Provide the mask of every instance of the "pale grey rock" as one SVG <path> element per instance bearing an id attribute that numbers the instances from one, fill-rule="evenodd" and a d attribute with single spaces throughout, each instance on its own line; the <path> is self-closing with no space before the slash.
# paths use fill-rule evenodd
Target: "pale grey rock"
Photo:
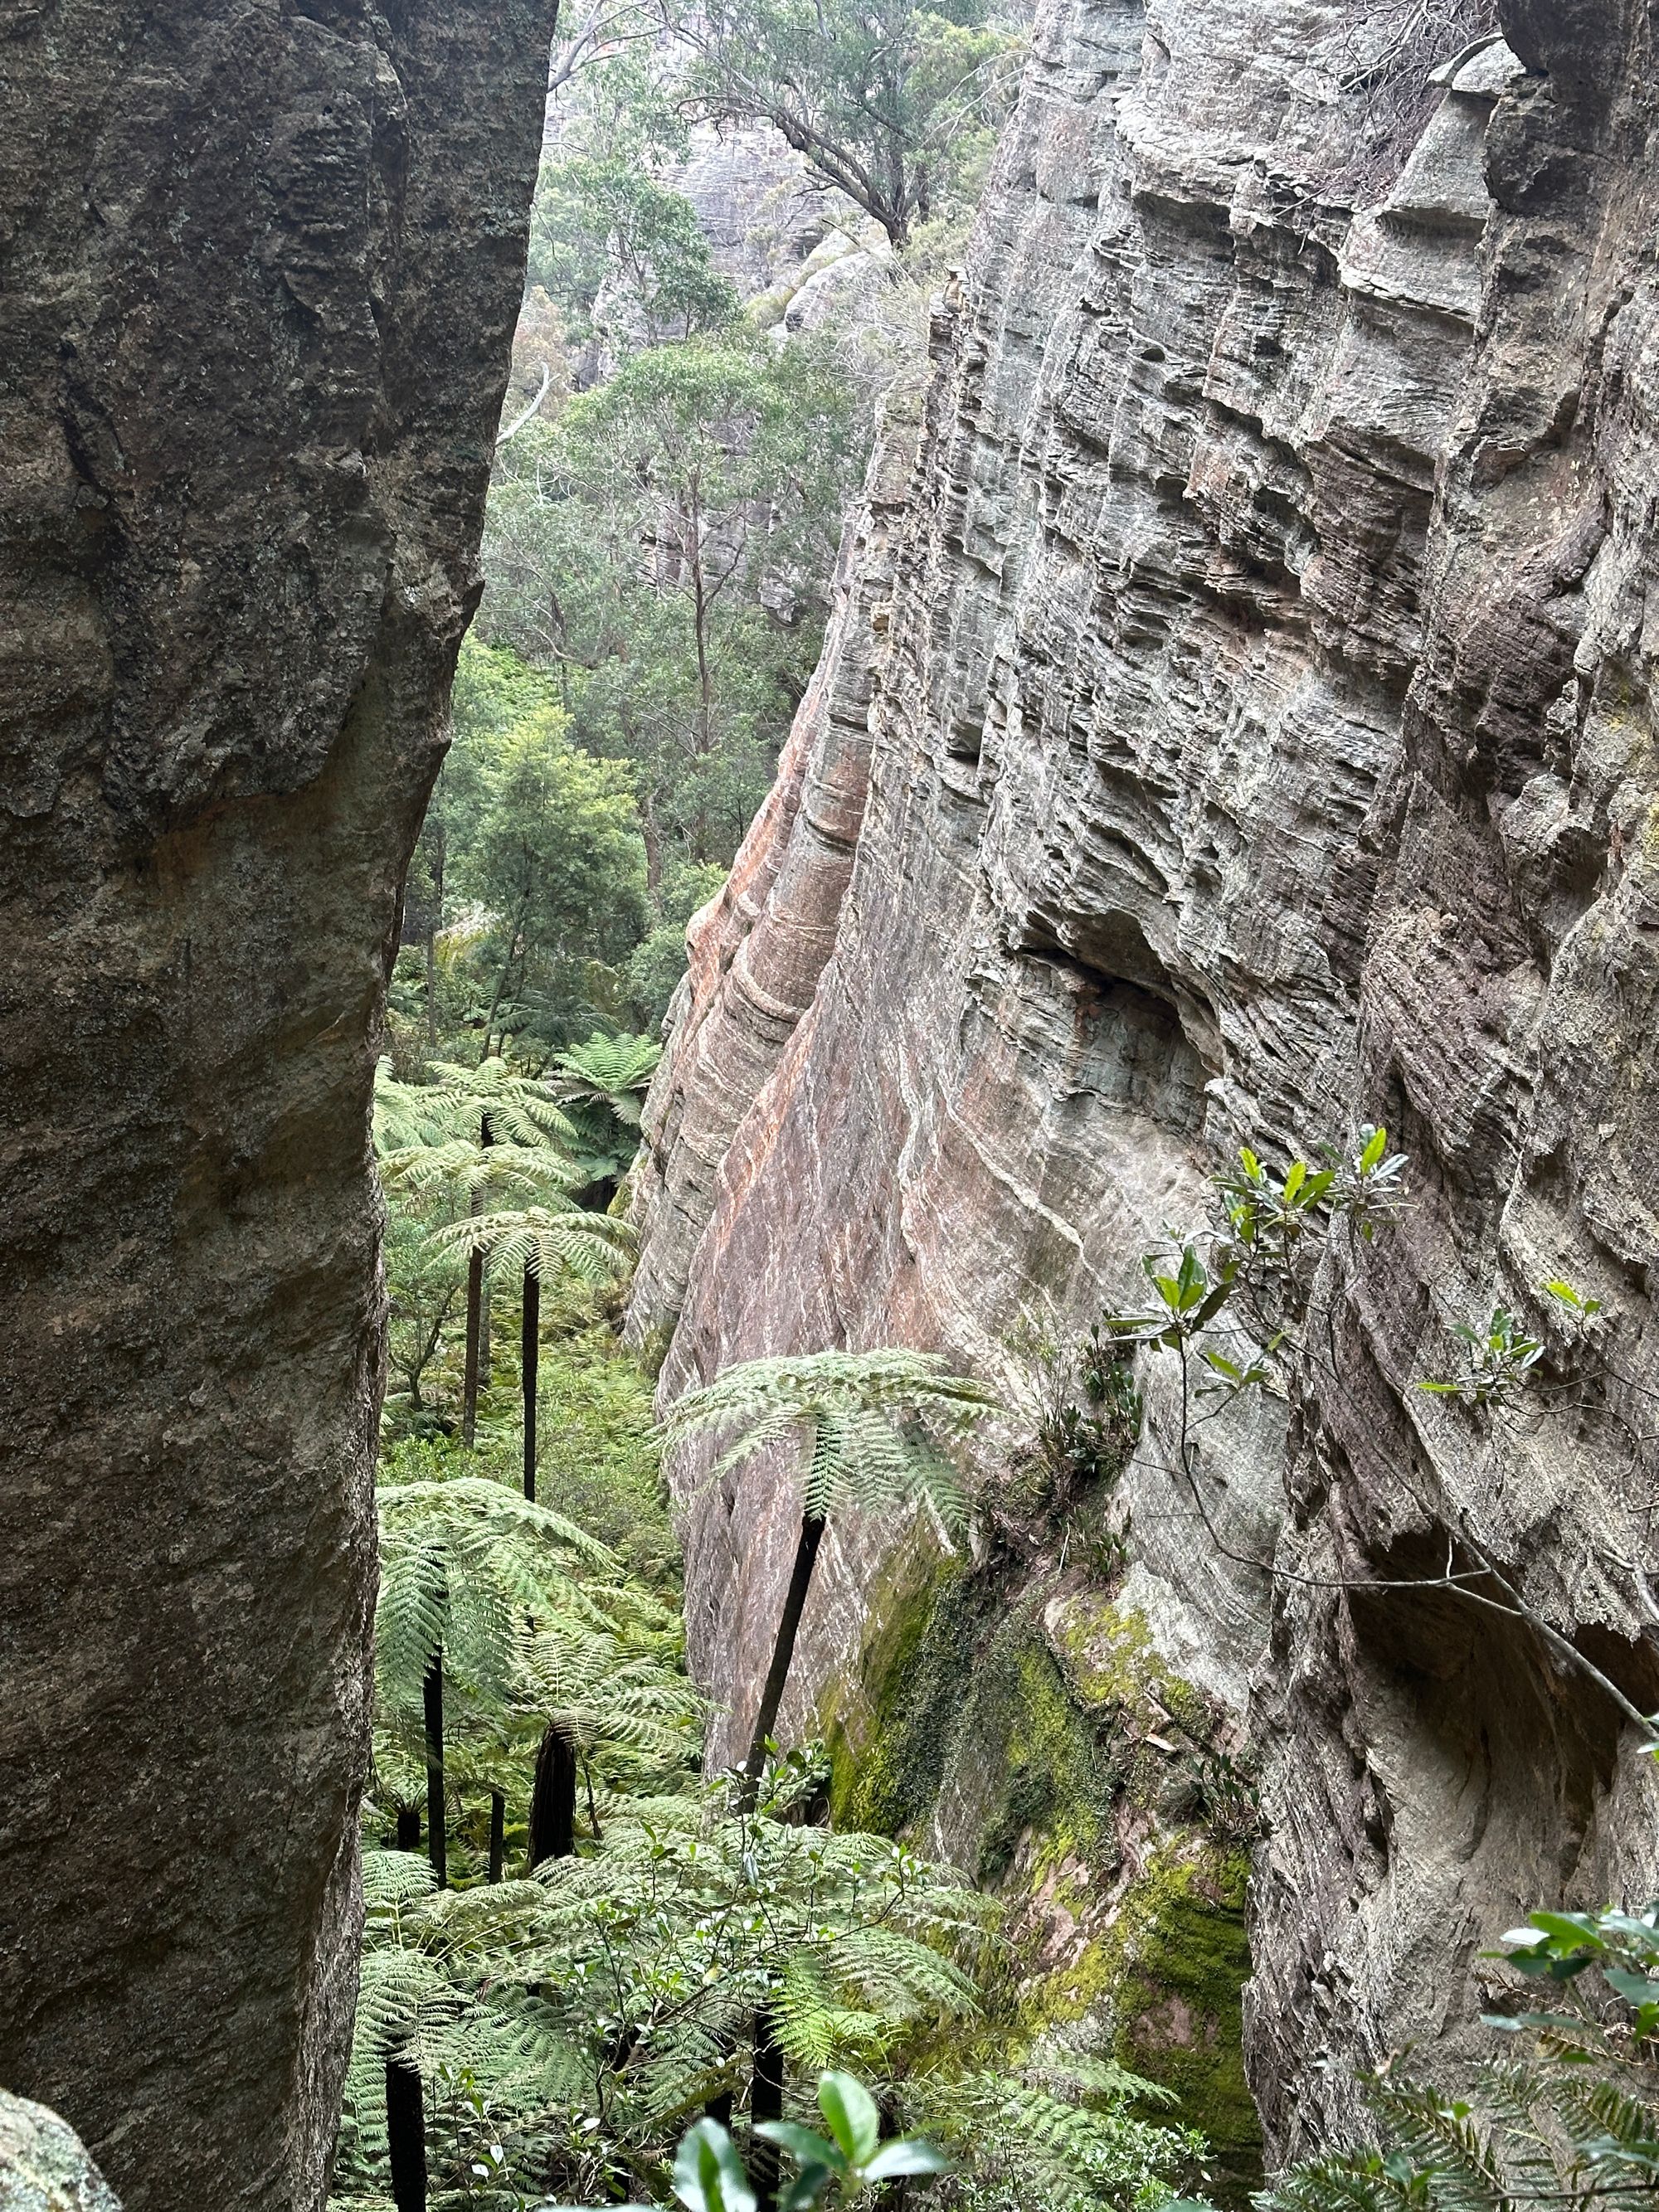
<path id="1" fill-rule="evenodd" d="M 120 2212 L 120 2205 L 72 2130 L 46 2107 L 0 2091 L 0 2212 Z"/>
<path id="2" fill-rule="evenodd" d="M 1267 1409 L 1204 1431 L 1206 1527 L 1170 1472 L 1168 1373 L 1148 1363 L 1148 1447 L 1134 1473 L 1135 1593 L 1171 1660 L 1225 1698 L 1261 1747 L 1269 1826 L 1253 1890 L 1252 2077 L 1277 2154 L 1358 2118 L 1352 2068 L 1410 2039 L 1450 2077 L 1477 2047 L 1475 1955 L 1533 1903 L 1653 1891 L 1656 1789 L 1614 1705 L 1558 1642 L 1445 1591 L 1395 1589 L 1473 1543 L 1643 1711 L 1658 1706 L 1650 1403 L 1659 1203 L 1651 514 L 1659 489 L 1646 47 L 1613 0 L 1358 11 L 1334 0 L 1048 0 L 961 287 L 939 301 L 923 438 L 906 499 L 850 574 L 827 662 L 837 709 L 811 701 L 726 902 L 709 917 L 648 1114 L 636 1327 L 666 1334 L 664 1396 L 737 1358 L 834 1344 L 932 1344 L 994 1376 L 1023 1304 L 1045 1293 L 1079 1323 L 1136 1295 L 1136 1255 L 1200 1213 L 1207 1170 L 1242 1140 L 1278 1157 L 1382 1119 L 1414 1158 L 1418 1200 L 1398 1233 L 1329 1265 L 1330 1334 L 1286 1427 Z M 715 1755 L 742 1743 L 787 1568 L 794 1499 L 775 1466 L 706 1494 L 684 1468 L 692 1662 L 728 1712 Z M 1445 1326 L 1507 1303 L 1544 1326 L 1538 1282 L 1560 1272 L 1606 1301 L 1617 1381 L 1584 1395 L 1559 1332 L 1540 1413 L 1498 1438 L 1414 1383 L 1447 1359 Z M 785 1715 L 799 1729 L 848 1665 L 889 1532 L 848 1525 L 826 1547 Z M 857 757 L 836 845 L 801 930 L 794 887 L 815 857 L 814 782 Z M 756 989 L 753 967 L 787 943 L 787 988 Z"/>
<path id="3" fill-rule="evenodd" d="M 690 200 L 709 245 L 712 260 L 746 301 L 799 270 L 814 252 L 855 212 L 844 195 L 821 179 L 771 125 L 757 124 L 695 126 L 688 157 L 667 172 L 664 179 Z"/>

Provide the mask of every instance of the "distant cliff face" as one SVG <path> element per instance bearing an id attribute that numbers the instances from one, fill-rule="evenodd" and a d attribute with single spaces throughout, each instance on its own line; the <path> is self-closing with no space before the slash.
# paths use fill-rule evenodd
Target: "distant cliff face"
<path id="1" fill-rule="evenodd" d="M 1233 1714 L 1261 1757 L 1267 1830 L 1252 1878 L 1249 2069 L 1274 2151 L 1352 2112 L 1347 2065 L 1413 2039 L 1455 2063 L 1475 1952 L 1531 1902 L 1653 1887 L 1655 1799 L 1613 1702 L 1563 1647 L 1581 1649 L 1643 1710 L 1657 1705 L 1648 1405 L 1659 1191 L 1659 784 L 1649 708 L 1659 296 L 1646 252 L 1659 185 L 1646 134 L 1655 76 L 1638 12 L 1605 0 L 1358 9 L 1339 0 L 1049 0 L 961 289 L 940 305 L 926 422 L 902 495 L 898 445 L 854 535 L 840 612 L 779 780 L 721 901 L 695 926 L 691 976 L 648 1113 L 636 1330 L 672 1337 L 664 1391 L 757 1352 L 906 1340 L 1005 1373 L 1019 1309 L 1041 1291 L 1074 1328 L 1135 1294 L 1139 1255 L 1202 1212 L 1205 1175 L 1243 1141 L 1279 1158 L 1380 1119 L 1413 1156 L 1415 1204 L 1398 1231 L 1327 1267 L 1329 1331 L 1291 1425 L 1271 1406 L 1205 1430 L 1210 1534 L 1170 1475 L 1168 1380 L 1149 1362 L 1146 1443 L 1129 1479 L 1135 1556 L 1122 1591 L 1170 1661 Z M 742 1741 L 788 1559 L 789 1495 L 775 1472 L 686 1496 L 693 1658 Z M 1607 1302 L 1621 1384 L 1544 1394 L 1528 1419 L 1492 1432 L 1413 1386 L 1446 1363 L 1444 1328 L 1506 1304 L 1540 1322 L 1539 1283 L 1560 1273 Z M 787 1710 L 805 1727 L 856 1674 L 885 1533 L 850 1528 L 828 1550 Z M 1557 1639 L 1456 1595 L 1399 1589 L 1474 1542 Z"/>
<path id="2" fill-rule="evenodd" d="M 551 0 L 337 0 L 301 9 L 114 0 L 94 9 L 11 9 L 0 71 L 0 864 L 5 1307 L 0 1601 L 0 2076 L 79 2130 L 128 2208 L 320 2206 L 354 1996 L 356 1807 L 364 1755 L 380 1305 L 367 1124 L 373 1047 L 404 863 L 433 775 L 456 647 L 476 594 L 475 554 L 515 309 L 544 82 Z"/>

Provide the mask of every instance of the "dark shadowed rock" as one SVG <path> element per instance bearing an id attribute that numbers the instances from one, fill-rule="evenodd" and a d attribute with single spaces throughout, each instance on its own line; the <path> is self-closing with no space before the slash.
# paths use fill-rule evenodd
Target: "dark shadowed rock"
<path id="1" fill-rule="evenodd" d="M 1449 2070 L 1470 2056 L 1474 1954 L 1534 1902 L 1653 1892 L 1654 1778 L 1613 1702 L 1562 1646 L 1576 1643 L 1644 1711 L 1659 1703 L 1652 1586 L 1652 1285 L 1659 1259 L 1652 514 L 1659 486 L 1650 55 L 1638 10 L 1607 0 L 1529 1 L 1481 5 L 1357 9 L 1342 0 L 1050 0 L 959 291 L 939 302 L 927 421 L 908 500 L 849 578 L 825 670 L 726 901 L 699 925 L 690 986 L 647 1113 L 637 1327 L 674 1334 L 665 1395 L 737 1358 L 837 1344 L 933 1344 L 996 1376 L 1024 1303 L 1046 1293 L 1075 1327 L 1138 1297 L 1138 1255 L 1202 1211 L 1206 1172 L 1243 1141 L 1279 1158 L 1381 1118 L 1413 1156 L 1418 1202 L 1402 1231 L 1330 1267 L 1331 1330 L 1292 1434 L 1272 1406 L 1206 1425 L 1200 1462 L 1212 1534 L 1174 1476 L 1168 1368 L 1149 1364 L 1146 1446 L 1128 1479 L 1136 1553 L 1123 1590 L 1170 1662 L 1246 1721 L 1262 1753 L 1269 1832 L 1254 1880 L 1251 2072 L 1275 2150 L 1355 2115 L 1351 2062 L 1411 2040 Z M 795 1504 L 771 1467 L 707 1491 L 686 1468 L 690 1633 L 699 1675 L 730 1711 L 715 1755 L 743 1742 L 789 1560 Z M 1447 1361 L 1446 1327 L 1507 1303 L 1541 1325 L 1540 1280 L 1562 1273 L 1607 1303 L 1620 1383 L 1586 1413 L 1567 1364 L 1535 1419 L 1497 1438 L 1414 1382 Z M 854 1662 L 887 1532 L 849 1524 L 825 1549 L 784 1720 L 805 1732 Z M 1501 1565 L 1558 1641 L 1449 1594 L 1399 1592 L 1467 1538 Z"/>
<path id="2" fill-rule="evenodd" d="M 374 1584 L 369 1487 L 380 1369 L 376 1204 L 365 1145 L 374 1040 L 406 855 L 435 769 L 454 652 L 476 595 L 475 550 L 519 292 L 551 0 L 325 0 L 301 9 L 251 0 L 13 8 L 0 40 L 0 863 L 5 1316 L 0 1625 L 0 2077 L 66 2115 L 129 2206 L 310 2210 L 321 2203 L 355 1984 L 354 1817 L 367 1734 L 365 1656 Z"/>

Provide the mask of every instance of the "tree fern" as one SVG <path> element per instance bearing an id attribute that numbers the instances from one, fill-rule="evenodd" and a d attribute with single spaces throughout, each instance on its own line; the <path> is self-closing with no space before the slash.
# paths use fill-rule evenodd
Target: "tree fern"
<path id="1" fill-rule="evenodd" d="M 435 1233 L 433 1241 L 441 1251 L 460 1253 L 483 1252 L 492 1273 L 531 1273 L 544 1280 L 566 1273 L 590 1283 L 612 1279 L 625 1268 L 635 1239 L 627 1223 L 579 1208 L 555 1210 L 538 1206 L 483 1213 L 453 1222 Z"/>
<path id="2" fill-rule="evenodd" d="M 639 1095 L 646 1090 L 661 1058 L 662 1048 L 653 1038 L 629 1034 L 609 1036 L 596 1031 L 582 1044 L 568 1048 L 553 1056 L 556 1087 L 562 1099 L 602 1104 L 623 1122 L 637 1129 L 641 1118 Z"/>
<path id="3" fill-rule="evenodd" d="M 745 1804 L 756 1803 L 823 1528 L 837 1510 L 891 1509 L 926 1500 L 947 1524 L 961 1522 L 966 1509 L 951 1456 L 973 1427 L 1000 1403 L 986 1384 L 951 1372 L 941 1356 L 897 1348 L 757 1359 L 728 1368 L 708 1384 L 682 1395 L 662 1419 L 661 1435 L 669 1446 L 735 1429 L 738 1435 L 714 1463 L 712 1479 L 718 1479 L 769 1446 L 797 1435 L 804 1441 L 800 1520 L 795 1558 L 744 1766 Z"/>
<path id="4" fill-rule="evenodd" d="M 983 2068 L 952 2081 L 930 2076 L 908 2086 L 901 2106 L 904 2124 L 934 2135 L 954 2152 L 958 2172 L 939 2192 L 940 2203 L 975 2208 L 975 2212 L 1091 2212 L 1104 2205 L 1126 2212 L 1168 2198 L 1182 2173 L 1201 2173 L 1203 2140 L 1191 2130 L 1145 2117 L 1135 2106 L 1168 2101 L 1168 2094 L 1079 2045 L 1078 2031 L 1052 2031 L 1036 2042 L 1022 2069 L 1013 2075 Z"/>
<path id="5" fill-rule="evenodd" d="M 1638 1912 L 1542 1912 L 1504 1939 L 1508 1962 L 1523 1976 L 1543 1979 L 1554 2008 L 1492 2018 L 1519 2040 L 1518 2053 L 1485 2067 L 1466 2099 L 1385 2071 L 1365 2083 L 1382 2145 L 1326 2155 L 1283 2173 L 1262 2203 L 1267 2212 L 1324 2212 L 1327 2206 L 1371 2212 L 1407 2205 L 1431 2212 L 1513 2212 L 1528 2204 L 1611 2208 L 1611 2212 L 1651 2212 L 1659 2197 L 1659 1906 Z"/>
<path id="6" fill-rule="evenodd" d="M 824 1517 L 845 1504 L 864 1509 L 910 1503 L 919 1495 L 933 1498 L 948 1521 L 961 1518 L 961 1496 L 950 1453 L 999 1402 L 994 1392 L 975 1379 L 952 1373 L 941 1356 L 900 1349 L 855 1353 L 839 1352 L 750 1361 L 726 1369 L 711 1382 L 681 1396 L 665 1413 L 660 1428 L 665 1442 L 672 1445 L 708 1433 L 736 1429 L 739 1433 L 714 1464 L 715 1477 L 733 1470 L 765 1447 L 795 1432 L 806 1440 L 804 1510 Z"/>

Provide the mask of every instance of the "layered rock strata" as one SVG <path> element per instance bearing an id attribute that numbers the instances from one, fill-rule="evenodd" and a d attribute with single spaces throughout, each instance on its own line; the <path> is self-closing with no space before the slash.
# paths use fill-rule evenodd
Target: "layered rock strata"
<path id="1" fill-rule="evenodd" d="M 1356 9 L 1343 0 L 1049 0 L 960 289 L 939 304 L 926 424 L 904 502 L 851 574 L 824 671 L 724 901 L 695 926 L 692 976 L 648 1112 L 636 1329 L 667 1340 L 665 1395 L 737 1358 L 833 1344 L 931 1344 L 1012 1382 L 1021 1312 L 1046 1304 L 1062 1329 L 1138 1297 L 1139 1254 L 1204 1216 L 1206 1175 L 1242 1141 L 1277 1159 L 1381 1119 L 1413 1157 L 1413 1204 L 1395 1231 L 1332 1252 L 1291 1422 L 1270 1402 L 1204 1429 L 1199 1504 L 1171 1473 L 1176 1417 L 1166 1366 L 1146 1361 L 1146 1435 L 1127 1480 L 1134 1558 L 1122 1593 L 1183 1674 L 1233 1711 L 1260 1747 L 1267 1826 L 1252 1883 L 1251 2074 L 1275 2154 L 1356 2117 L 1351 2066 L 1412 2039 L 1449 2069 L 1465 2060 L 1474 1954 L 1532 1902 L 1652 1887 L 1654 1793 L 1619 1706 L 1659 1704 L 1650 1581 L 1653 1419 L 1643 1382 L 1655 1259 L 1655 763 L 1648 709 L 1653 485 L 1650 55 L 1634 14 L 1607 0 Z M 743 1741 L 789 1558 L 790 1485 L 775 1466 L 711 1492 L 684 1468 L 693 1661 L 731 1715 L 715 1755 Z M 1549 1340 L 1546 1388 L 1525 1418 L 1487 1422 L 1414 1387 L 1449 1362 L 1447 1328 L 1503 1303 Z M 800 1729 L 842 1694 L 889 1533 L 851 1525 L 828 1542 L 786 1714 Z M 1575 1351 L 1538 1285 L 1562 1273 L 1606 1304 L 1596 1350 Z M 1480 1594 L 1428 1587 L 1449 1565 Z"/>
<path id="2" fill-rule="evenodd" d="M 0 1561 L 0 2077 L 65 2115 L 131 2209 L 321 2204 L 356 1982 L 355 1812 L 366 1747 L 367 1647 L 374 1578 L 370 1483 L 380 1376 L 378 1214 L 366 1143 L 374 1042 L 406 857 L 439 757 L 453 655 L 478 589 L 474 560 L 521 270 L 552 10 L 548 0 L 335 0 L 312 7 L 112 3 L 12 10 L 0 75 L 0 651 L 4 1180 L 3 1525 Z"/>

